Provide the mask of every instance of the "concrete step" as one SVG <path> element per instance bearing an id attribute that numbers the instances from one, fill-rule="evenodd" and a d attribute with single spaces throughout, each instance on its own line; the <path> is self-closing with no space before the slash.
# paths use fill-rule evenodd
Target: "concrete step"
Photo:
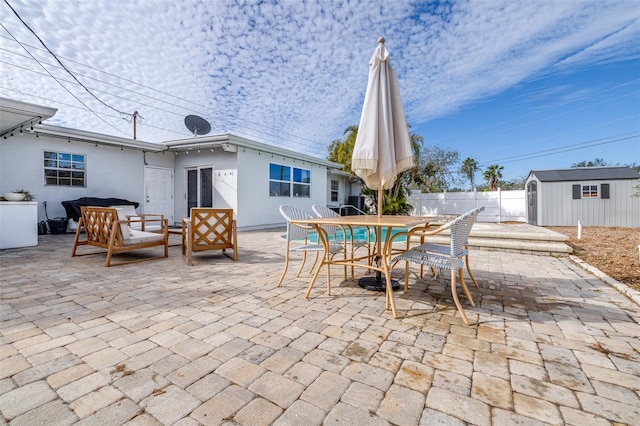
<path id="1" fill-rule="evenodd" d="M 566 244 L 570 237 L 544 228 L 526 224 L 519 224 L 475 223 L 469 238 L 469 247 L 474 247 L 493 250 L 513 251 L 542 254 L 559 254 L 564 255 L 573 253 L 572 248 Z M 449 235 L 447 230 L 441 234 L 428 237 L 424 241 L 439 244 L 449 244 Z"/>

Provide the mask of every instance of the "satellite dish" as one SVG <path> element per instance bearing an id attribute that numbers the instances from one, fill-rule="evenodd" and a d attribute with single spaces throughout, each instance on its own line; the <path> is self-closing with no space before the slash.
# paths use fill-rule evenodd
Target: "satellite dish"
<path id="1" fill-rule="evenodd" d="M 210 132 L 211 128 L 210 124 L 203 118 L 195 115 L 187 115 L 184 121 L 187 128 L 192 132 L 194 136 L 202 135 L 206 135 Z"/>

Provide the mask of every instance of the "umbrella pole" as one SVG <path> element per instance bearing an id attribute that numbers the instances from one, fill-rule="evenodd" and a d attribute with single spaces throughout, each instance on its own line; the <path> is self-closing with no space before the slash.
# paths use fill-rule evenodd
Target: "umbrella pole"
<path id="1" fill-rule="evenodd" d="M 358 280 L 358 285 L 363 288 L 373 291 L 387 291 L 386 282 L 386 274 L 383 281 L 382 271 L 376 269 L 375 277 L 364 277 Z M 382 245 L 382 226 L 376 226 L 376 253 L 374 257 L 374 260 L 378 269 L 380 266 L 380 262 L 383 258 L 382 253 L 383 248 Z M 383 189 L 378 189 L 377 217 L 380 218 L 382 216 L 383 198 Z M 392 291 L 400 288 L 399 284 L 397 280 L 391 280 Z M 391 233 L 392 228 L 390 226 L 387 230 L 387 236 Z"/>

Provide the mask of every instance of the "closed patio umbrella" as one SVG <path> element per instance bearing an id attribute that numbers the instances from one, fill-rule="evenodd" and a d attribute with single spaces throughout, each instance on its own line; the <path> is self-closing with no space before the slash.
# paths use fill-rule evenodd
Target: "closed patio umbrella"
<path id="1" fill-rule="evenodd" d="M 384 38 L 380 38 L 369 64 L 369 75 L 360 122 L 352 156 L 352 171 L 365 182 L 367 188 L 378 190 L 377 217 L 382 217 L 383 198 L 383 190 L 392 188 L 399 173 L 410 168 L 414 165 L 413 153 L 400 93 L 395 73 L 389 62 L 390 56 L 384 44 Z M 370 290 L 381 291 L 386 290 L 386 283 L 382 281 L 381 273 L 378 269 L 375 277 L 366 277 L 359 280 L 359 286 Z M 376 227 L 376 264 L 379 260 L 381 251 L 381 227 Z M 392 288 L 396 289 L 398 285 L 397 281 L 392 281 Z"/>
<path id="2" fill-rule="evenodd" d="M 380 38 L 369 64 L 369 74 L 362 112 L 356 140 L 352 156 L 352 169 L 356 175 L 363 179 L 367 187 L 378 190 L 378 201 L 377 212 L 379 217 L 382 213 L 383 189 L 388 189 L 392 187 L 399 173 L 410 168 L 414 165 L 413 153 L 400 93 L 395 73 L 389 62 L 390 56 L 384 44 L 384 38 Z"/>

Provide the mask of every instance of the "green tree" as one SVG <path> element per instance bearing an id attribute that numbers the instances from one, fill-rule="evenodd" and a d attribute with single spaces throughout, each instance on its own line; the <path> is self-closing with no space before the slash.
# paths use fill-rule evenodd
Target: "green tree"
<path id="1" fill-rule="evenodd" d="M 505 190 L 521 190 L 525 189 L 526 177 L 521 177 L 517 178 L 514 178 L 507 181 L 505 181 L 501 182 L 501 188 Z"/>
<path id="2" fill-rule="evenodd" d="M 635 163 L 628 164 L 626 165 L 630 168 L 639 172 L 640 172 L 640 164 L 638 164 L 634 162 Z"/>
<path id="3" fill-rule="evenodd" d="M 420 182 L 419 189 L 423 192 L 442 192 L 449 189 L 456 181 L 459 160 L 460 156 L 458 151 L 453 149 L 440 147 L 435 145 L 428 148 L 424 149 L 419 159 L 419 168 Z"/>
<path id="4" fill-rule="evenodd" d="M 344 141 L 338 140 L 333 141 L 328 148 L 329 152 L 327 159 L 341 164 L 343 165 L 343 170 L 349 173 L 353 174 L 351 166 L 351 161 L 358 130 L 358 125 L 353 125 L 346 128 L 343 134 L 347 135 Z"/>
<path id="5" fill-rule="evenodd" d="M 606 166 L 608 165 L 606 161 L 605 161 L 601 158 L 597 158 L 593 161 L 582 161 L 578 163 L 575 163 L 571 165 L 572 168 L 579 167 L 591 167 Z"/>
<path id="6" fill-rule="evenodd" d="M 397 177 L 393 187 L 385 191 L 383 203 L 384 214 L 409 214 L 413 208 L 407 201 L 409 185 L 417 186 L 423 181 L 419 169 L 416 164 L 413 168 L 401 172 Z M 344 133 L 346 136 L 344 140 L 336 140 L 332 142 L 328 148 L 329 154 L 327 159 L 343 165 L 343 170 L 351 174 L 362 182 L 362 181 L 353 171 L 351 162 L 358 130 L 358 125 L 352 125 L 347 128 Z M 421 151 L 423 140 L 422 136 L 409 132 L 414 158 L 419 158 Z M 361 193 L 370 198 L 377 207 L 377 190 L 372 190 L 368 188 L 364 188 Z"/>
<path id="7" fill-rule="evenodd" d="M 487 183 L 491 191 L 496 191 L 501 178 L 503 177 L 502 172 L 505 166 L 494 165 L 490 165 L 485 171 L 483 175 L 485 180 Z"/>
<path id="8" fill-rule="evenodd" d="M 479 169 L 479 163 L 471 157 L 467 157 L 462 163 L 460 171 L 470 182 L 470 189 L 473 190 L 475 186 L 474 183 L 474 179 L 475 175 Z"/>

